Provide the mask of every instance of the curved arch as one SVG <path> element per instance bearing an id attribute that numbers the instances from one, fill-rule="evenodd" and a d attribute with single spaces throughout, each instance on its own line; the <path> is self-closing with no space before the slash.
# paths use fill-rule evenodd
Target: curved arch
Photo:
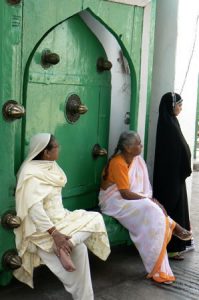
<path id="1" fill-rule="evenodd" d="M 59 22 L 47 30 L 45 33 L 38 41 L 35 45 L 31 53 L 30 54 L 26 64 L 24 72 L 23 87 L 23 98 L 22 100 L 25 107 L 26 107 L 27 90 L 29 67 L 33 57 L 35 53 L 39 46 L 48 34 L 61 24 L 81 12 L 86 11 L 91 15 L 108 30 L 111 34 L 115 38 L 123 53 L 128 63 L 130 71 L 130 81 L 131 85 L 130 94 L 130 128 L 136 130 L 137 130 L 138 110 L 139 102 L 138 104 L 137 89 L 137 78 L 134 66 L 131 58 L 124 44 L 121 40 L 120 36 L 118 36 L 116 32 L 109 26 L 89 8 L 86 9 L 81 11 Z M 24 118 L 23 123 L 23 127 L 21 128 L 25 128 L 26 123 L 25 125 L 26 120 Z M 24 132 L 22 132 L 22 139 L 24 136 Z"/>
<path id="2" fill-rule="evenodd" d="M 138 109 L 137 85 L 137 78 L 134 66 L 131 58 L 124 44 L 121 40 L 118 34 L 99 17 L 88 7 L 87 9 L 83 9 L 87 11 L 106 28 L 115 38 L 120 46 L 122 50 L 124 55 L 128 62 L 130 70 L 131 84 L 131 104 L 130 102 L 131 108 L 131 114 L 133 114 L 130 119 L 131 119 L 130 127 L 135 130 L 137 129 Z M 55 28 L 73 16 L 83 11 L 84 10 L 80 11 L 77 11 L 76 13 L 69 16 L 48 29 L 35 45 L 33 49 L 28 58 L 24 72 L 24 79 L 25 79 L 30 62 L 36 50 L 43 39 Z M 22 102 L 25 103 L 24 100 L 24 96 Z"/>
<path id="3" fill-rule="evenodd" d="M 116 32 L 109 26 L 99 17 L 89 8 L 85 9 L 96 19 L 114 36 L 122 50 L 124 55 L 126 58 L 128 62 L 130 70 L 131 84 L 131 110 L 130 108 L 131 114 L 131 121 L 130 125 L 131 129 L 137 130 L 137 124 L 138 108 L 137 93 L 137 78 L 134 66 L 131 58 L 123 42 L 121 41 L 120 36 L 118 36 Z M 132 115 L 133 111 L 135 113 Z"/>
<path id="4" fill-rule="evenodd" d="M 72 20 L 73 16 L 69 18 L 65 19 L 53 26 L 41 37 L 35 45 L 30 54 L 28 58 L 27 62 L 25 66 L 23 78 L 23 92 L 22 101 L 25 108 L 28 105 L 27 100 L 27 90 L 29 79 L 29 74 L 30 66 L 33 60 L 33 58 L 35 62 L 34 56 L 35 56 L 37 61 L 37 59 L 38 55 L 40 60 L 40 51 L 39 51 L 37 56 L 37 51 L 40 46 L 42 43 L 48 36 L 50 34 L 57 28 L 62 24 L 65 22 Z M 25 137 L 25 133 L 26 123 L 27 121 L 25 117 L 22 121 L 22 135 L 21 133 L 22 140 L 21 142 L 22 144 Z M 23 146 L 22 148 L 22 159 L 24 155 L 23 150 Z M 75 18 L 75 16 L 80 18 L 81 17 L 77 15 L 79 14 L 75 14 L 74 16 Z M 105 53 L 105 51 L 103 55 L 104 57 Z M 87 27 L 86 25 L 85 23 L 85 27 Z M 97 39 L 97 37 L 94 38 Z"/>

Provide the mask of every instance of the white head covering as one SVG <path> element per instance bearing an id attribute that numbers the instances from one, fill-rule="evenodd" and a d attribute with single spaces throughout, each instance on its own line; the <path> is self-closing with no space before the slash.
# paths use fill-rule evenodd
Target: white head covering
<path id="1" fill-rule="evenodd" d="M 48 144 L 50 140 L 51 136 L 51 134 L 49 133 L 38 133 L 31 138 L 29 146 L 29 150 L 28 154 L 26 158 L 22 164 L 17 174 L 17 178 L 18 178 L 21 172 L 25 165 L 38 155 L 41 151 L 45 149 L 45 148 Z"/>
<path id="2" fill-rule="evenodd" d="M 49 133 L 38 133 L 31 138 L 29 146 L 29 151 L 27 157 L 25 161 L 30 161 L 40 153 L 48 144 L 50 140 L 51 136 L 51 134 Z"/>
<path id="3" fill-rule="evenodd" d="M 55 161 L 41 160 L 33 160 L 41 151 L 45 149 L 48 144 L 50 140 L 51 134 L 49 133 L 39 133 L 32 137 L 30 141 L 29 151 L 28 155 L 26 159 L 22 164 L 17 175 L 17 182 L 15 198 L 16 198 L 16 208 L 18 216 L 23 220 L 28 214 L 28 209 L 35 203 L 45 198 L 52 186 L 60 187 L 64 186 L 67 180 L 65 174 Z M 28 181 L 32 178 L 31 184 L 28 185 Z M 36 183 L 38 186 L 35 194 L 35 189 Z M 32 193 L 32 186 L 34 191 Z M 27 191 L 29 191 L 27 196 Z"/>

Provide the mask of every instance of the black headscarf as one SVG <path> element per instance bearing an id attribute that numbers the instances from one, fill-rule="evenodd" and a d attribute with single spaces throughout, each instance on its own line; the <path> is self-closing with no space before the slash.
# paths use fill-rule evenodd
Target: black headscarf
<path id="1" fill-rule="evenodd" d="M 168 204 L 169 200 L 171 203 L 171 210 L 175 209 L 179 197 L 180 191 L 180 186 L 191 173 L 191 155 L 189 147 L 182 133 L 178 120 L 174 114 L 173 110 L 176 104 L 182 102 L 182 97 L 178 94 L 169 92 L 164 95 L 161 100 L 159 108 L 159 114 L 156 137 L 155 161 L 154 164 L 154 174 L 153 183 L 154 197 L 161 201 L 163 205 Z"/>

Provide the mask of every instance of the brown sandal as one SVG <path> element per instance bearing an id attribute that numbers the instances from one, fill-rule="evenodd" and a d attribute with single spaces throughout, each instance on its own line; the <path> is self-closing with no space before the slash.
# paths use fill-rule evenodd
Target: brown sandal
<path id="1" fill-rule="evenodd" d="M 189 231 L 183 228 L 178 224 L 176 224 L 176 226 L 173 232 L 173 235 L 177 237 L 181 240 L 186 241 L 190 240 L 192 237 L 192 233 Z"/>

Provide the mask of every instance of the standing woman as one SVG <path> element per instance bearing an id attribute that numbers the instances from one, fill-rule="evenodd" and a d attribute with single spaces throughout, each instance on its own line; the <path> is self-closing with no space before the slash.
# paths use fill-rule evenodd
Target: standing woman
<path id="1" fill-rule="evenodd" d="M 187 195 L 185 179 L 191 175 L 191 155 L 189 147 L 182 133 L 177 117 L 182 109 L 182 99 L 180 95 L 176 93 L 169 92 L 162 96 L 159 108 L 159 116 L 157 128 L 156 140 L 155 159 L 154 164 L 153 187 L 154 197 L 157 198 L 167 211 L 168 215 L 183 227 L 190 231 L 190 225 Z M 183 258 L 180 252 L 184 251 L 188 242 L 183 241 L 174 236 L 168 246 L 169 257 L 178 260 L 182 260 Z"/>

